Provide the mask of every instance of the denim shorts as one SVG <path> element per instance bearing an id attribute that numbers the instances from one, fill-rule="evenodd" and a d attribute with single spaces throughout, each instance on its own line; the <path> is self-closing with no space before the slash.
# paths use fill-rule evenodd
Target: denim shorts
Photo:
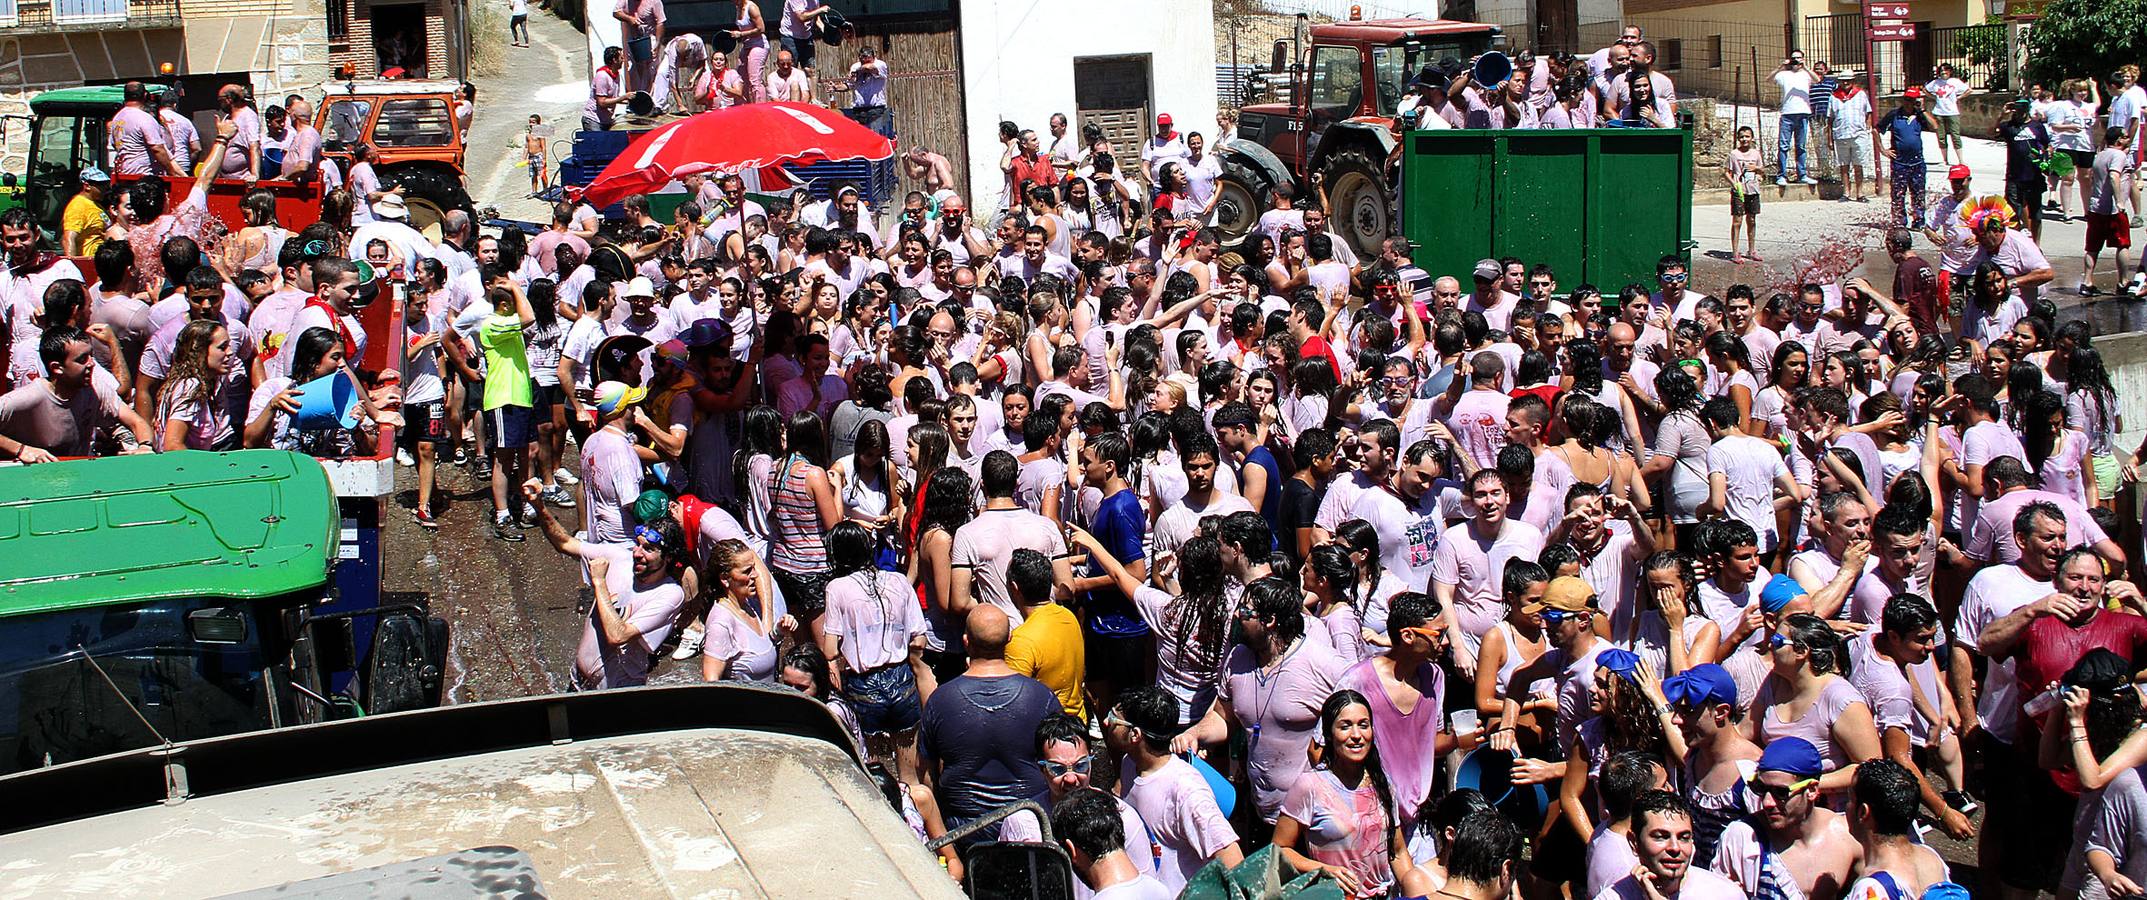
<path id="1" fill-rule="evenodd" d="M 844 675 L 842 693 L 857 718 L 860 730 L 867 734 L 895 734 L 915 728 L 921 718 L 921 706 L 913 671 L 906 661 L 883 666 L 866 673 L 852 673 Z"/>

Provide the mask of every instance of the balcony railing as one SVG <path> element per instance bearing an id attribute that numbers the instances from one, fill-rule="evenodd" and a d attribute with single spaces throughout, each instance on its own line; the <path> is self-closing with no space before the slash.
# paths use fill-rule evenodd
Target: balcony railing
<path id="1" fill-rule="evenodd" d="M 0 0 L 0 32 L 42 32 L 87 29 L 124 29 L 177 27 L 181 20 L 180 0 Z"/>

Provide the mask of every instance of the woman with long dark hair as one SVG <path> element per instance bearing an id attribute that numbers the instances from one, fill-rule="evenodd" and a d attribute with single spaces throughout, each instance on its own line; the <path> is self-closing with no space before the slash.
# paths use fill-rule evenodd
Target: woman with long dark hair
<path id="1" fill-rule="evenodd" d="M 864 524 L 883 539 L 898 532 L 902 512 L 900 479 L 890 453 L 889 438 L 885 423 L 878 420 L 866 420 L 858 430 L 852 454 L 837 459 L 829 469 L 829 475 L 840 498 L 845 520 Z"/>
<path id="2" fill-rule="evenodd" d="M 2117 394 L 2101 354 L 2093 347 L 2082 345 L 2070 351 L 2065 396 L 2066 419 L 2086 436 L 2097 493 L 2104 504 L 2114 508 L 2116 494 L 2125 478 L 2116 454 L 2115 437 L 2124 427 Z"/>
<path id="3" fill-rule="evenodd" d="M 1355 690 L 1342 689 L 1331 695 L 1321 708 L 1319 765 L 1301 774 L 1285 795 L 1271 841 L 1282 860 L 1298 873 L 1318 872 L 1333 878 L 1346 897 L 1381 897 L 1394 883 L 1397 873 L 1414 867 L 1401 835 L 1392 792 L 1374 744 L 1373 721 L 1368 700 Z"/>
<path id="4" fill-rule="evenodd" d="M 358 396 L 363 413 L 358 427 L 301 428 L 296 415 L 301 406 L 302 385 L 345 371 L 344 347 L 340 337 L 333 329 L 314 327 L 294 338 L 291 374 L 267 379 L 251 395 L 242 442 L 248 448 L 270 447 L 299 452 L 322 458 L 339 458 L 369 454 L 378 436 L 370 417 L 376 412 L 361 391 Z"/>
<path id="5" fill-rule="evenodd" d="M 1349 519 L 1340 523 L 1333 532 L 1333 539 L 1347 551 L 1357 570 L 1354 595 L 1365 597 L 1365 605 L 1358 613 L 1367 645 L 1384 648 L 1392 645 L 1387 635 L 1388 603 L 1393 595 L 1409 588 L 1395 573 L 1384 570 L 1379 548 L 1381 540 L 1376 529 L 1363 519 Z"/>
<path id="6" fill-rule="evenodd" d="M 1700 663 L 1713 662 L 1720 637 L 1719 625 L 1701 613 L 1697 598 L 1698 578 L 1687 551 L 1660 551 L 1647 558 L 1642 566 L 1643 590 L 1638 593 L 1639 607 L 1628 644 L 1656 673 L 1666 676 L 1679 674 Z"/>
<path id="7" fill-rule="evenodd" d="M 807 410 L 791 415 L 786 428 L 786 455 L 774 472 L 770 493 L 770 562 L 776 580 L 796 616 L 811 626 L 817 639 L 830 568 L 824 538 L 828 530 L 841 520 L 841 504 L 826 474 L 826 442 L 824 428 L 818 415 Z"/>
<path id="8" fill-rule="evenodd" d="M 837 666 L 837 687 L 858 717 L 861 729 L 874 743 L 891 744 L 903 784 L 918 784 L 916 733 L 922 704 L 917 678 L 926 668 L 921 656 L 926 646 L 927 624 L 910 591 L 909 583 L 901 575 L 876 568 L 874 556 L 878 543 L 874 533 L 856 521 L 836 523 L 827 536 L 832 578 L 826 588 L 826 611 L 817 645 Z"/>
<path id="9" fill-rule="evenodd" d="M 1796 392 L 1809 384 L 1811 368 L 1809 352 L 1802 343 L 1794 340 L 1784 340 L 1776 346 L 1771 361 L 1768 386 L 1759 390 L 1749 416 L 1760 423 L 1761 429 L 1755 434 L 1770 439 L 1778 438 L 1787 433 L 1788 410 L 1794 406 Z"/>
<path id="10" fill-rule="evenodd" d="M 243 401 L 236 387 L 240 382 L 232 376 L 234 357 L 229 332 L 222 323 L 207 319 L 188 322 L 175 337 L 169 371 L 156 396 L 152 420 L 159 452 L 188 449 L 233 450 L 240 448 L 241 432 L 233 426 L 234 413 Z"/>
<path id="11" fill-rule="evenodd" d="M 2021 398 L 2014 407 L 2015 427 L 2031 471 L 2039 474 L 2042 489 L 2071 499 L 2085 507 L 2097 506 L 2101 500 L 2091 464 L 2088 437 L 2078 429 L 2069 427 L 2063 398 L 2049 390 L 2040 390 Z"/>
<path id="12" fill-rule="evenodd" d="M 1851 665 L 1846 644 L 1825 620 L 1805 612 L 1789 615 L 1774 636 L 1771 673 L 1756 691 L 1743 727 L 1748 738 L 1763 745 L 1777 738 L 1793 736 L 1809 741 L 1827 761 L 1828 773 L 1820 782 L 1821 791 L 1847 789 L 1854 775 L 1844 768 L 1879 756 L 1882 748 L 1870 705 L 1847 678 Z"/>
<path id="13" fill-rule="evenodd" d="M 925 658 L 933 676 L 919 681 L 920 692 L 928 697 L 939 680 L 955 678 L 964 669 L 963 635 L 967 609 L 955 610 L 951 555 L 953 535 L 974 517 L 973 483 L 964 469 L 947 467 L 921 483 L 918 508 L 909 520 L 915 532 L 914 549 L 909 556 L 909 578 L 923 607 L 927 624 Z"/>
<path id="14" fill-rule="evenodd" d="M 1085 549 L 1129 598 L 1156 638 L 1157 683 L 1179 700 L 1179 725 L 1184 728 L 1202 720 L 1221 689 L 1232 639 L 1219 539 L 1211 535 L 1196 535 L 1178 548 L 1179 592 L 1175 597 L 1132 575 L 1116 557 L 1085 529 L 1072 526 L 1069 540 Z"/>
<path id="15" fill-rule="evenodd" d="M 1709 498 L 1709 453 L 1713 444 L 1711 432 L 1699 413 L 1706 400 L 1697 382 L 1682 368 L 1663 368 L 1654 379 L 1654 387 L 1667 412 L 1658 427 L 1652 455 L 1639 472 L 1643 479 L 1658 477 L 1666 471 L 1670 472 L 1668 506 L 1670 520 L 1676 532 L 1679 546 L 1689 546 L 1692 528 L 1699 521 L 1699 511 Z M 1732 338 L 1730 342 L 1741 348 L 1741 343 Z"/>
<path id="16" fill-rule="evenodd" d="M 744 529 L 764 547 L 773 533 L 771 514 L 773 503 L 771 491 L 776 463 L 784 453 L 784 423 L 781 414 L 771 406 L 759 405 L 747 409 L 743 417 L 741 444 L 733 456 L 732 469 L 736 495 L 744 500 L 744 515 L 740 520 Z"/>
<path id="17" fill-rule="evenodd" d="M 1358 570 L 1347 549 L 1334 542 L 1314 547 L 1301 571 L 1305 590 L 1310 600 L 1310 611 L 1325 627 L 1330 645 L 1340 659 L 1351 665 L 1372 653 L 1364 637 L 1363 615 L 1370 602 L 1367 588 L 1358 580 Z"/>

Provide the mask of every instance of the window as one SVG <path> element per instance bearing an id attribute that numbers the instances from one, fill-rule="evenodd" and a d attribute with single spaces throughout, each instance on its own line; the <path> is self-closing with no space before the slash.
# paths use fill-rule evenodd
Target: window
<path id="1" fill-rule="evenodd" d="M 19 21 L 19 16 L 17 0 L 0 0 L 0 27 L 5 27 L 17 25 Z"/>
<path id="2" fill-rule="evenodd" d="M 325 145 L 330 149 L 347 152 L 352 145 L 364 139 L 367 122 L 371 112 L 371 101 L 359 99 L 340 99 L 331 101 L 327 106 L 326 126 L 323 137 Z"/>
<path id="3" fill-rule="evenodd" d="M 1709 36 L 1707 43 L 1707 68 L 1720 69 L 1723 64 L 1723 37 L 1719 34 Z"/>
<path id="4" fill-rule="evenodd" d="M 1662 55 L 1660 68 L 1665 71 L 1675 71 L 1682 68 L 1682 39 L 1676 38 L 1665 39 L 1662 45 Z"/>
<path id="5" fill-rule="evenodd" d="M 452 113 L 447 102 L 437 97 L 388 100 L 384 103 L 374 129 L 374 144 L 381 147 L 414 147 L 447 146 L 454 140 Z"/>
<path id="6" fill-rule="evenodd" d="M 326 0 L 326 18 L 328 38 L 331 42 L 347 42 L 349 38 L 349 23 L 350 15 L 349 0 Z"/>
<path id="7" fill-rule="evenodd" d="M 57 24 L 73 24 L 125 22 L 128 12 L 127 0 L 54 0 L 52 9 L 53 21 Z"/>
<path id="8" fill-rule="evenodd" d="M 1404 87 L 1410 76 L 1403 51 L 1398 48 L 1376 47 L 1372 50 L 1377 102 L 1375 113 L 1384 116 L 1392 116 L 1400 102 Z"/>
<path id="9" fill-rule="evenodd" d="M 1336 118 L 1346 118 L 1356 115 L 1362 100 L 1362 73 L 1358 51 L 1353 47 L 1321 46 L 1314 49 L 1311 63 L 1309 99 L 1308 106 L 1315 115 Z"/>

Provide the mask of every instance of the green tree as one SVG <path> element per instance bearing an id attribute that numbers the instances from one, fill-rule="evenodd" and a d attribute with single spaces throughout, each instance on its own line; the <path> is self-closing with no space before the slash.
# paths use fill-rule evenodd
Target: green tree
<path id="1" fill-rule="evenodd" d="M 2027 52 L 2026 70 L 2031 80 L 2051 84 L 2068 78 L 2093 77 L 2099 81 L 2107 78 L 2118 66 L 2147 58 L 2147 0 L 2049 0 L 2040 17 L 2029 30 L 2025 41 Z"/>

